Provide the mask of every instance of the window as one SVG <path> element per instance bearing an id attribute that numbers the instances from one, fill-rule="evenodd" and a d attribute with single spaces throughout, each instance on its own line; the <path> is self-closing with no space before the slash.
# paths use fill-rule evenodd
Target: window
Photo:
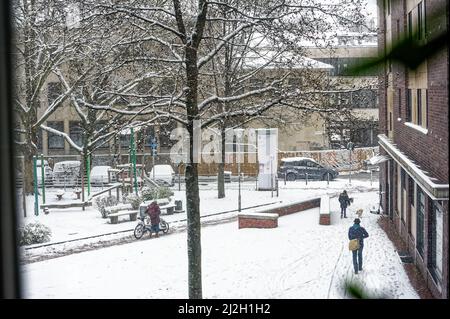
<path id="1" fill-rule="evenodd" d="M 422 38 L 422 24 L 423 18 L 422 13 L 423 15 L 422 8 L 422 2 L 420 2 L 418 6 L 418 17 L 417 32 L 417 36 L 420 41 Z"/>
<path id="2" fill-rule="evenodd" d="M 47 88 L 47 93 L 48 105 L 51 105 L 62 93 L 62 88 L 61 83 L 57 82 L 49 82 Z"/>
<path id="3" fill-rule="evenodd" d="M 424 227 L 425 205 L 425 196 L 421 189 L 418 186 L 417 191 L 417 233 L 416 235 L 417 239 L 416 246 L 417 250 L 422 257 L 423 259 L 424 247 Z"/>
<path id="4" fill-rule="evenodd" d="M 389 131 L 392 131 L 393 129 L 393 116 L 392 112 L 389 112 Z"/>
<path id="5" fill-rule="evenodd" d="M 409 204 L 410 206 L 414 206 L 414 180 L 411 178 L 409 178 L 408 181 Z"/>
<path id="6" fill-rule="evenodd" d="M 426 89 L 425 92 L 425 124 L 427 128 L 429 127 L 428 114 L 428 89 Z"/>
<path id="7" fill-rule="evenodd" d="M 124 148 L 128 148 L 130 145 L 130 135 L 121 134 L 120 137 L 120 146 Z"/>
<path id="8" fill-rule="evenodd" d="M 404 169 L 402 167 L 400 172 L 401 176 L 401 191 L 400 195 L 401 199 L 401 208 L 400 206 L 401 213 L 401 217 L 402 221 L 405 221 L 405 208 L 404 197 L 404 193 L 406 190 L 406 174 Z"/>
<path id="9" fill-rule="evenodd" d="M 422 94 L 421 89 L 418 89 L 417 92 L 417 123 L 418 125 L 422 125 Z"/>
<path id="10" fill-rule="evenodd" d="M 320 166 L 316 163 L 311 161 L 310 161 L 305 162 L 307 163 L 307 167 L 309 167 L 316 168 Z"/>
<path id="11" fill-rule="evenodd" d="M 407 93 L 406 108 L 406 121 L 411 121 L 412 105 L 412 91 L 411 89 L 407 89 Z"/>
<path id="12" fill-rule="evenodd" d="M 413 35 L 413 27 L 412 16 L 412 12 L 409 12 L 408 15 L 408 35 L 409 39 L 412 39 Z"/>
<path id="13" fill-rule="evenodd" d="M 396 21 L 396 36 L 397 42 L 400 38 L 400 22 L 398 18 Z"/>
<path id="14" fill-rule="evenodd" d="M 69 124 L 69 135 L 76 145 L 81 146 L 82 146 L 83 142 L 82 128 L 79 121 L 70 121 Z"/>
<path id="15" fill-rule="evenodd" d="M 400 118 L 402 116 L 401 111 L 401 90 L 399 87 L 398 92 L 398 108 Z"/>
<path id="16" fill-rule="evenodd" d="M 260 79 L 251 79 L 250 82 L 250 90 L 259 90 L 263 88 L 264 86 L 264 80 Z"/>
<path id="17" fill-rule="evenodd" d="M 50 132 L 48 132 L 48 149 L 64 149 L 64 139 L 63 137 Z M 64 122 L 62 121 L 55 121 L 51 122 L 47 122 L 47 126 L 56 130 L 60 132 L 64 132 Z"/>
<path id="18" fill-rule="evenodd" d="M 425 39 L 426 31 L 425 12 L 425 1 L 421 1 L 418 5 L 418 12 L 417 31 L 417 36 L 418 40 L 422 40 Z"/>
<path id="19" fill-rule="evenodd" d="M 169 79 L 164 79 L 160 84 L 160 95 L 167 95 L 172 94 L 175 90 L 175 83 L 173 80 Z"/>
<path id="20" fill-rule="evenodd" d="M 298 90 L 301 88 L 301 79 L 299 78 L 291 78 L 288 80 L 288 84 L 289 88 L 293 89 Z"/>
<path id="21" fill-rule="evenodd" d="M 42 140 L 43 136 L 42 138 L 42 129 L 40 128 L 38 128 L 36 132 L 37 137 L 35 138 L 37 139 L 36 142 L 36 146 L 38 150 L 38 151 L 42 152 L 42 144 L 43 146 Z"/>
<path id="22" fill-rule="evenodd" d="M 431 217 L 429 237 L 430 246 L 429 255 L 429 267 L 431 271 L 432 276 L 436 282 L 440 283 L 442 279 L 443 255 L 443 209 L 441 204 L 437 201 L 430 202 L 430 206 Z"/>
<path id="23" fill-rule="evenodd" d="M 99 137 L 100 136 L 107 134 L 109 130 L 106 128 L 107 122 L 105 121 L 100 121 L 95 124 L 95 129 Z M 109 148 L 109 143 L 106 138 L 106 140 L 102 140 L 97 143 L 96 146 L 98 146 L 100 148 Z"/>

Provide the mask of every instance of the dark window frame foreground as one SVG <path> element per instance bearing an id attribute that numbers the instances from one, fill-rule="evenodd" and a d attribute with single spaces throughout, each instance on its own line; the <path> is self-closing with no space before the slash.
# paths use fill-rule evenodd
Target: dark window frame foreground
<path id="1" fill-rule="evenodd" d="M 21 283 L 19 272 L 19 264 L 16 227 L 17 223 L 15 196 L 15 177 L 12 172 L 15 172 L 13 156 L 14 152 L 14 147 L 12 134 L 13 130 L 13 110 L 11 106 L 13 101 L 11 81 L 12 77 L 11 48 L 11 38 L 10 3 L 9 1 L 0 1 L 0 109 L 0 181 L 0 193 L 2 212 L 0 215 L 0 278 L 1 285 L 0 298 L 22 298 Z"/>

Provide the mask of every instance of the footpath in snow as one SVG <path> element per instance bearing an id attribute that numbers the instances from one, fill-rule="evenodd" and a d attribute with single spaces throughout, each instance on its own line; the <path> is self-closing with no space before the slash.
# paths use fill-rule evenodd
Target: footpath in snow
<path id="1" fill-rule="evenodd" d="M 202 248 L 203 294 L 205 298 L 348 298 L 343 288 L 344 280 L 349 279 L 366 287 L 373 295 L 391 298 L 418 298 L 409 281 L 393 245 L 377 224 L 378 215 L 370 214 L 369 209 L 378 202 L 377 184 L 363 192 L 349 191 L 354 200 L 347 219 L 340 219 L 337 198 L 331 199 L 332 226 L 319 226 L 319 209 L 313 209 L 279 218 L 279 227 L 275 229 L 239 229 L 236 221 L 202 228 Z M 22 270 L 25 281 L 25 296 L 29 298 L 188 298 L 186 232 L 177 232 L 155 239 L 141 241 L 23 265 Z M 352 223 L 357 208 L 363 208 L 362 224 L 371 236 L 365 241 L 364 256 L 364 271 L 358 275 L 353 275 L 351 255 L 347 247 L 347 232 Z M 296 190 L 293 197 L 314 195 L 315 190 Z M 331 190 L 317 189 L 320 194 Z"/>

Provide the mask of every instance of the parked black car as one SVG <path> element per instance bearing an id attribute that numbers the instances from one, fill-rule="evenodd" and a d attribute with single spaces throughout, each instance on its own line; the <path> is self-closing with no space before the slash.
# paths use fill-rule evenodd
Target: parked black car
<path id="1" fill-rule="evenodd" d="M 308 175 L 308 179 L 327 180 L 327 179 L 332 180 L 337 177 L 339 173 L 334 169 L 323 166 L 310 158 L 300 157 L 295 157 L 291 158 L 285 158 L 281 160 L 281 164 L 278 173 L 278 179 L 284 179 L 286 175 L 286 180 L 290 181 L 294 181 L 298 179 L 306 179 L 306 174 Z"/>

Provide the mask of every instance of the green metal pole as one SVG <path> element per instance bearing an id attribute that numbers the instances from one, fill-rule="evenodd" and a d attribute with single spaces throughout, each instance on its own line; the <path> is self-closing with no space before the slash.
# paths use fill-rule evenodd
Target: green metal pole
<path id="1" fill-rule="evenodd" d="M 43 154 L 41 154 L 41 168 L 42 190 L 42 196 L 43 202 L 45 205 L 45 181 L 44 158 Z"/>
<path id="2" fill-rule="evenodd" d="M 34 185 L 34 195 L 35 199 L 34 204 L 34 212 L 37 217 L 39 215 L 38 204 L 38 188 L 37 183 L 38 185 L 37 174 L 37 160 L 36 156 L 33 156 L 33 167 Z"/>
<path id="3" fill-rule="evenodd" d="M 88 152 L 86 161 L 87 163 L 86 167 L 88 190 L 88 196 L 90 196 L 90 185 L 91 187 L 90 182 L 90 152 L 89 154 Z"/>
<path id="4" fill-rule="evenodd" d="M 131 146 L 131 155 L 133 166 L 133 171 L 134 183 L 135 193 L 137 196 L 138 192 L 137 178 L 136 169 L 136 154 L 134 136 L 134 130 L 135 129 L 131 128 L 131 142 L 130 140 Z"/>

